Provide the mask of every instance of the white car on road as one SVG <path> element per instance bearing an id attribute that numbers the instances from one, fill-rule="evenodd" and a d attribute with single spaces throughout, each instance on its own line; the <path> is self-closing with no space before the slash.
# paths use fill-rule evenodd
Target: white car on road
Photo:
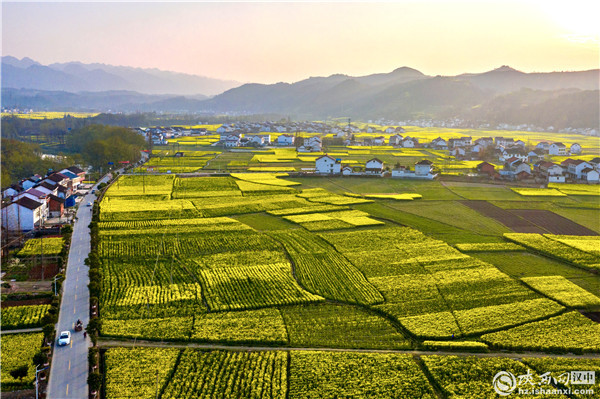
<path id="1" fill-rule="evenodd" d="M 59 336 L 58 341 L 58 345 L 61 346 L 65 346 L 70 344 L 71 340 L 71 335 L 70 331 L 62 331 Z"/>

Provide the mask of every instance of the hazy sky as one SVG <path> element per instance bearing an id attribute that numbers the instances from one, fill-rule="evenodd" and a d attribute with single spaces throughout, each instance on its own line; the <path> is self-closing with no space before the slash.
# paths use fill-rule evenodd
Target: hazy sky
<path id="1" fill-rule="evenodd" d="M 585 70 L 599 67 L 600 10 L 595 1 L 562 0 L 563 1 L 404 1 L 380 3 L 253 2 L 237 3 L 82 2 L 40 3 L 24 2 L 2 3 L 2 54 L 21 58 L 27 56 L 43 63 L 77 61 L 162 69 L 246 82 L 296 81 L 311 76 L 324 76 L 336 73 L 359 75 L 390 71 L 401 66 L 409 66 L 431 75 L 451 75 L 467 72 L 483 72 L 506 64 L 523 71 Z"/>

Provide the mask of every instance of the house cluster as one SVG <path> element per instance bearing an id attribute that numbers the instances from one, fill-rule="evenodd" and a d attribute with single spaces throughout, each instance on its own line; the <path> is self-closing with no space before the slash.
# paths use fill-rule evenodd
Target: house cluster
<path id="1" fill-rule="evenodd" d="M 322 141 L 320 137 L 318 136 L 314 136 L 310 137 L 304 138 L 304 144 L 298 147 L 297 150 L 299 152 L 321 152 L 322 150 Z"/>
<path id="2" fill-rule="evenodd" d="M 269 145 L 271 144 L 271 134 L 261 135 L 249 135 L 247 136 L 243 133 L 230 133 L 224 132 L 219 135 L 219 141 L 213 144 L 215 146 L 220 146 L 228 148 L 235 147 L 259 147 Z"/>
<path id="3" fill-rule="evenodd" d="M 159 127 L 145 128 L 139 127 L 134 130 L 139 134 L 144 136 L 147 140 L 152 142 L 153 145 L 168 145 L 168 139 L 170 139 L 181 137 L 194 137 L 207 135 L 208 133 L 207 129 L 203 128 L 191 129 L 186 129 L 183 127 L 175 126 L 177 127 Z"/>
<path id="4" fill-rule="evenodd" d="M 29 231 L 40 226 L 49 217 L 60 217 L 64 215 L 65 208 L 74 205 L 75 199 L 73 195 L 85 178 L 85 171 L 75 166 L 56 172 L 51 172 L 45 177 L 36 174 L 2 190 L 3 200 L 1 212 L 3 228 L 10 231 Z"/>
<path id="5" fill-rule="evenodd" d="M 568 182 L 581 183 L 590 183 L 597 184 L 600 180 L 600 156 L 589 161 L 577 160 L 570 158 L 563 161 L 559 164 L 546 161 L 541 161 L 532 165 L 520 159 L 512 158 L 506 161 L 502 169 L 496 170 L 494 165 L 487 162 L 480 163 L 476 168 L 479 174 L 486 175 L 496 179 L 519 180 L 536 179 L 534 180 L 556 183 L 564 183 Z"/>
<path id="6" fill-rule="evenodd" d="M 343 164 L 341 158 L 334 158 L 328 155 L 323 155 L 315 160 L 315 173 L 322 175 L 364 176 L 383 176 L 385 171 L 384 162 L 376 158 L 371 159 L 366 162 L 364 169 L 358 168 Z M 407 178 L 432 180 L 436 175 L 433 171 L 433 163 L 428 160 L 421 160 L 415 164 L 414 170 L 411 171 L 410 168 L 401 166 L 396 168 L 391 171 L 391 177 L 398 178 Z"/>

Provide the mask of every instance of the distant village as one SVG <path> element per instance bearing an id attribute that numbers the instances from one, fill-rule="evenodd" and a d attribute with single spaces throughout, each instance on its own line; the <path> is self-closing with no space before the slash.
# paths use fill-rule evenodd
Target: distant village
<path id="1" fill-rule="evenodd" d="M 353 125 L 331 125 L 320 122 L 296 122 L 286 123 L 266 122 L 264 123 L 247 123 L 225 124 L 216 129 L 219 139 L 211 145 L 225 148 L 278 146 L 283 147 L 295 147 L 298 153 L 323 153 L 323 140 L 318 134 L 300 138 L 295 132 L 302 132 L 329 135 L 342 140 L 343 146 L 391 146 L 395 148 L 420 148 L 438 150 L 446 150 L 457 160 L 482 161 L 475 169 L 480 176 L 496 180 L 563 183 L 568 182 L 599 183 L 599 157 L 588 161 L 568 158 L 559 164 L 546 161 L 547 155 L 566 156 L 581 156 L 582 148 L 580 144 L 574 143 L 569 146 L 559 142 L 539 141 L 532 149 L 527 149 L 527 143 L 522 140 L 500 136 L 479 138 L 465 137 L 445 139 L 441 137 L 425 142 L 416 137 L 409 137 L 403 127 L 390 127 L 380 130 L 368 126 L 363 130 Z M 335 174 L 348 176 L 375 175 L 403 178 L 434 179 L 437 175 L 435 165 L 429 160 L 424 159 L 415 163 L 413 170 L 406 166 L 386 167 L 382 161 L 376 158 L 367 161 L 364 169 L 359 170 L 343 163 L 343 159 L 330 156 L 326 154 L 316 159 L 314 173 L 319 174 Z M 204 129 L 185 129 L 179 127 L 141 129 L 139 134 L 146 134 L 155 145 L 167 145 L 170 139 L 188 136 L 198 136 L 215 134 Z M 354 137 L 360 133 L 369 133 L 370 137 Z M 499 168 L 490 162 L 503 165 Z"/>

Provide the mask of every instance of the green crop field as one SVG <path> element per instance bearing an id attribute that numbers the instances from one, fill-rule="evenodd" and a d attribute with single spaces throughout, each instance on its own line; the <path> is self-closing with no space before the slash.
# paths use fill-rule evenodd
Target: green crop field
<path id="1" fill-rule="evenodd" d="M 577 223 L 600 212 L 591 201 L 579 200 L 571 193 L 542 200 L 536 195 L 521 195 L 508 187 L 368 178 L 289 177 L 285 172 L 250 173 L 238 164 L 239 171 L 228 176 L 150 175 L 121 176 L 108 190 L 100 204 L 97 233 L 102 282 L 99 303 L 102 339 L 169 341 L 181 344 L 238 345 L 245 350 L 177 348 L 109 348 L 103 356 L 106 367 L 105 388 L 106 398 L 149 397 L 172 398 L 201 397 L 371 397 L 376 398 L 493 397 L 492 377 L 501 369 L 524 375 L 529 366 L 537 379 L 544 370 L 514 359 L 511 351 L 598 353 L 600 344 L 599 325 L 578 311 L 597 311 L 600 299 L 599 254 L 596 236 L 523 234 L 464 204 L 465 200 L 489 201 L 503 209 L 549 209 Z M 245 153 L 247 165 L 303 163 L 288 150 L 268 152 Z M 491 351 L 506 350 L 507 354 L 490 359 L 435 355 L 435 351 Z M 432 350 L 432 356 L 416 356 L 399 353 L 365 353 L 353 350 L 409 350 L 414 348 Z M 228 165 L 242 160 L 225 151 L 209 163 L 218 169 L 217 161 Z M 139 377 L 133 374 L 142 367 L 152 371 Z"/>

